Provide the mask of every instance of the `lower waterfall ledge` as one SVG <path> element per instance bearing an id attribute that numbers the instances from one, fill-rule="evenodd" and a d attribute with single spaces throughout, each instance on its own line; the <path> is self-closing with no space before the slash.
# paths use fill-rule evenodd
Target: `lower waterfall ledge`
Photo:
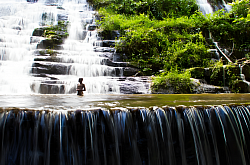
<path id="1" fill-rule="evenodd" d="M 75 164 L 97 165 L 106 164 L 112 165 L 123 164 L 155 164 L 159 165 L 168 164 L 183 165 L 204 164 L 249 164 L 250 162 L 248 149 L 250 146 L 249 138 L 250 134 L 248 130 L 249 120 L 244 120 L 250 118 L 249 105 L 221 105 L 217 106 L 208 106 L 190 107 L 180 106 L 175 108 L 173 107 L 154 108 L 150 110 L 143 108 L 134 108 L 127 110 L 101 110 L 101 109 L 85 111 L 81 110 L 73 111 L 48 111 L 44 110 L 32 111 L 25 109 L 12 109 L 1 110 L 0 115 L 0 130 L 1 134 L 0 139 L 1 157 L 0 164 L 9 164 L 10 160 L 13 164 L 27 165 L 25 164 L 54 164 L 58 165 Z"/>

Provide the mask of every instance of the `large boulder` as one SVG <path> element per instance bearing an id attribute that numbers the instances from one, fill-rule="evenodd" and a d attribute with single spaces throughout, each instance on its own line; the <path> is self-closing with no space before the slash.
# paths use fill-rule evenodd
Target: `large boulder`
<path id="1" fill-rule="evenodd" d="M 42 36 L 45 30 L 44 28 L 38 28 L 34 29 L 34 30 L 32 34 L 32 36 Z"/>
<path id="2" fill-rule="evenodd" d="M 249 81 L 250 81 L 250 60 L 246 60 L 248 61 L 245 61 L 243 66 L 242 67 L 242 74 L 244 74 L 246 80 Z"/>
<path id="3" fill-rule="evenodd" d="M 233 86 L 232 87 L 233 92 L 248 93 L 250 92 L 250 82 L 243 80 L 237 80 L 239 81 L 235 81 Z"/>

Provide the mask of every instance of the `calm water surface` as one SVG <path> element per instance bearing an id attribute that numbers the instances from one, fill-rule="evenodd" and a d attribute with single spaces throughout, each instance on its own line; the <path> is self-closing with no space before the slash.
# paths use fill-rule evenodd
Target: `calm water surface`
<path id="1" fill-rule="evenodd" d="M 157 107 L 166 106 L 174 106 L 183 105 L 187 106 L 200 105 L 216 105 L 236 103 L 243 104 L 245 103 L 250 104 L 250 94 L 175 94 L 145 95 L 122 95 L 92 94 L 88 94 L 81 97 L 74 95 L 0 95 L 0 107 L 8 108 L 9 107 L 27 108 L 44 109 L 67 110 L 101 108 L 127 107 L 144 107 L 159 106 Z"/>

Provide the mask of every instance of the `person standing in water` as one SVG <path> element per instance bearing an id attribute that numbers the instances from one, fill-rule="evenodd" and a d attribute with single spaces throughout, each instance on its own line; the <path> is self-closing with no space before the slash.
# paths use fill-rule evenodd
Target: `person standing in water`
<path id="1" fill-rule="evenodd" d="M 82 83 L 83 79 L 84 78 L 79 78 L 78 82 L 80 83 L 78 84 L 77 85 L 77 90 L 76 88 L 77 94 L 77 95 L 82 96 L 83 96 L 83 91 L 86 91 L 85 84 Z"/>

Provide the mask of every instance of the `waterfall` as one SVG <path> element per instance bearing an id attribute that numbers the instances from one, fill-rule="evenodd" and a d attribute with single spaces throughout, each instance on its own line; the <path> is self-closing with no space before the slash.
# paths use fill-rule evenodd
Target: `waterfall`
<path id="1" fill-rule="evenodd" d="M 24 0 L 14 0 L 10 1 L 0 0 L 0 94 L 30 94 L 34 93 L 51 94 L 68 94 L 75 93 L 77 81 L 79 77 L 84 77 L 83 81 L 86 85 L 87 89 L 86 93 L 105 93 L 122 93 L 121 88 L 127 85 L 133 87 L 136 93 L 148 93 L 149 82 L 145 84 L 144 80 L 128 81 L 123 75 L 124 69 L 127 65 L 121 62 L 112 61 L 115 57 L 115 50 L 111 48 L 101 49 L 95 43 L 99 38 L 96 30 L 95 19 L 95 13 L 85 0 L 38 0 L 37 2 L 33 0 L 28 1 Z M 69 23 L 68 30 L 69 36 L 63 44 L 57 46 L 54 51 L 56 55 L 40 54 L 40 52 L 44 52 L 46 49 L 39 46 L 46 38 L 38 36 L 32 36 L 34 29 L 46 26 L 56 25 L 59 20 L 68 21 Z"/>
<path id="2" fill-rule="evenodd" d="M 228 4 L 223 0 L 222 0 L 223 4 L 223 5 L 225 8 L 228 13 L 232 8 L 232 6 Z"/>
<path id="3" fill-rule="evenodd" d="M 200 10 L 203 14 L 204 15 L 208 14 L 213 13 L 213 10 L 211 6 L 207 1 L 208 0 L 197 0 L 198 5 L 200 6 Z"/>
<path id="4" fill-rule="evenodd" d="M 197 0 L 198 5 L 200 6 L 200 10 L 203 14 L 204 15 L 208 14 L 213 13 L 214 9 L 216 12 L 218 9 L 222 9 L 223 7 L 228 13 L 232 8 L 232 6 L 228 4 L 223 0 L 222 0 L 222 4 L 219 3 L 221 2 L 215 1 L 213 2 L 217 5 L 213 5 L 213 8 L 207 0 Z"/>
<path id="5" fill-rule="evenodd" d="M 1 164 L 17 164 L 21 165 L 32 164 L 66 164 L 97 164 L 107 165 L 132 164 L 152 164 L 191 165 L 195 164 L 208 165 L 236 164 L 245 165 L 250 163 L 249 149 L 250 145 L 249 121 L 250 117 L 249 106 L 245 105 L 225 105 L 223 106 L 185 107 L 184 106 L 174 107 L 166 107 L 149 109 L 143 108 L 119 109 L 108 110 L 100 109 L 93 110 L 61 111 L 17 109 L 1 109 L 0 120 L 0 132 Z"/>
<path id="6" fill-rule="evenodd" d="M 30 67 L 33 59 L 32 56 L 32 52 L 36 47 L 36 45 L 30 43 L 30 37 L 35 27 L 38 26 L 38 18 L 41 12 L 37 12 L 39 7 L 37 4 L 32 6 L 22 1 L 8 1 L 0 0 L 0 94 L 19 93 L 29 93 L 30 91 L 29 83 L 31 78 L 29 74 Z"/>

